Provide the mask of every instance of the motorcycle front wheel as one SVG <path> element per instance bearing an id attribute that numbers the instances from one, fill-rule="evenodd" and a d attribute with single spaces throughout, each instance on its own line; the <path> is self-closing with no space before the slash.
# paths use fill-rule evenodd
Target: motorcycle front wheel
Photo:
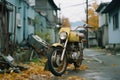
<path id="1" fill-rule="evenodd" d="M 64 49 L 60 48 L 57 48 L 53 47 L 50 49 L 50 53 L 48 55 L 48 63 L 49 69 L 52 73 L 53 74 L 56 76 L 62 76 L 60 75 L 64 74 L 65 70 L 66 72 L 67 64 L 67 57 L 65 54 L 63 59 L 61 62 L 60 58 L 61 60 L 62 50 Z"/>

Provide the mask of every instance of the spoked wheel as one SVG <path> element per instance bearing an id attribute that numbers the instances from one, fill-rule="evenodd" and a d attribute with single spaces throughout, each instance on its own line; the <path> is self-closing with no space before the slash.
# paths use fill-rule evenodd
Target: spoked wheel
<path id="1" fill-rule="evenodd" d="M 49 70 L 56 76 L 62 76 L 60 75 L 64 74 L 65 70 L 66 72 L 67 64 L 67 58 L 65 54 L 64 57 L 64 58 L 61 62 L 60 58 L 61 59 L 62 52 L 62 48 L 52 48 L 50 51 L 50 52 L 48 56 L 48 62 Z"/>

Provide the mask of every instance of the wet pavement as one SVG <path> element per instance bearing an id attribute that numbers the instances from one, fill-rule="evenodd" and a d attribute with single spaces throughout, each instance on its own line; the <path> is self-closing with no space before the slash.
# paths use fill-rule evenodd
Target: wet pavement
<path id="1" fill-rule="evenodd" d="M 75 79 L 78 80 L 120 80 L 120 55 L 111 55 L 111 53 L 109 52 L 104 51 L 106 50 L 97 49 L 99 50 L 89 49 L 85 49 L 84 52 L 84 58 L 83 65 L 87 65 L 88 67 L 88 69 L 84 70 L 77 70 L 71 69 L 67 69 L 67 74 L 65 74 L 60 78 L 56 77 L 53 79 L 51 80 L 69 80 L 68 77 L 73 76 L 78 76 L 82 78 L 85 78 L 83 79 Z"/>

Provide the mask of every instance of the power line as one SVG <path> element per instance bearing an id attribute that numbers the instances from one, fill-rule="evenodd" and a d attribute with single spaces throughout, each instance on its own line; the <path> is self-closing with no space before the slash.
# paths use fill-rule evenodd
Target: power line
<path id="1" fill-rule="evenodd" d="M 65 7 L 62 8 L 68 8 L 72 7 L 81 6 L 86 4 L 86 2 L 83 2 L 83 3 L 72 5 Z M 87 2 L 92 2 L 93 0 L 89 1 Z"/>

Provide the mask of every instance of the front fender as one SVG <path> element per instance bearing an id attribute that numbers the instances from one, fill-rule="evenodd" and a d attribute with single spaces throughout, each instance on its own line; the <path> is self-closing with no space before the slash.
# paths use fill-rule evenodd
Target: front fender
<path id="1" fill-rule="evenodd" d="M 52 47 L 63 47 L 63 45 L 59 43 L 56 43 L 52 44 Z"/>

